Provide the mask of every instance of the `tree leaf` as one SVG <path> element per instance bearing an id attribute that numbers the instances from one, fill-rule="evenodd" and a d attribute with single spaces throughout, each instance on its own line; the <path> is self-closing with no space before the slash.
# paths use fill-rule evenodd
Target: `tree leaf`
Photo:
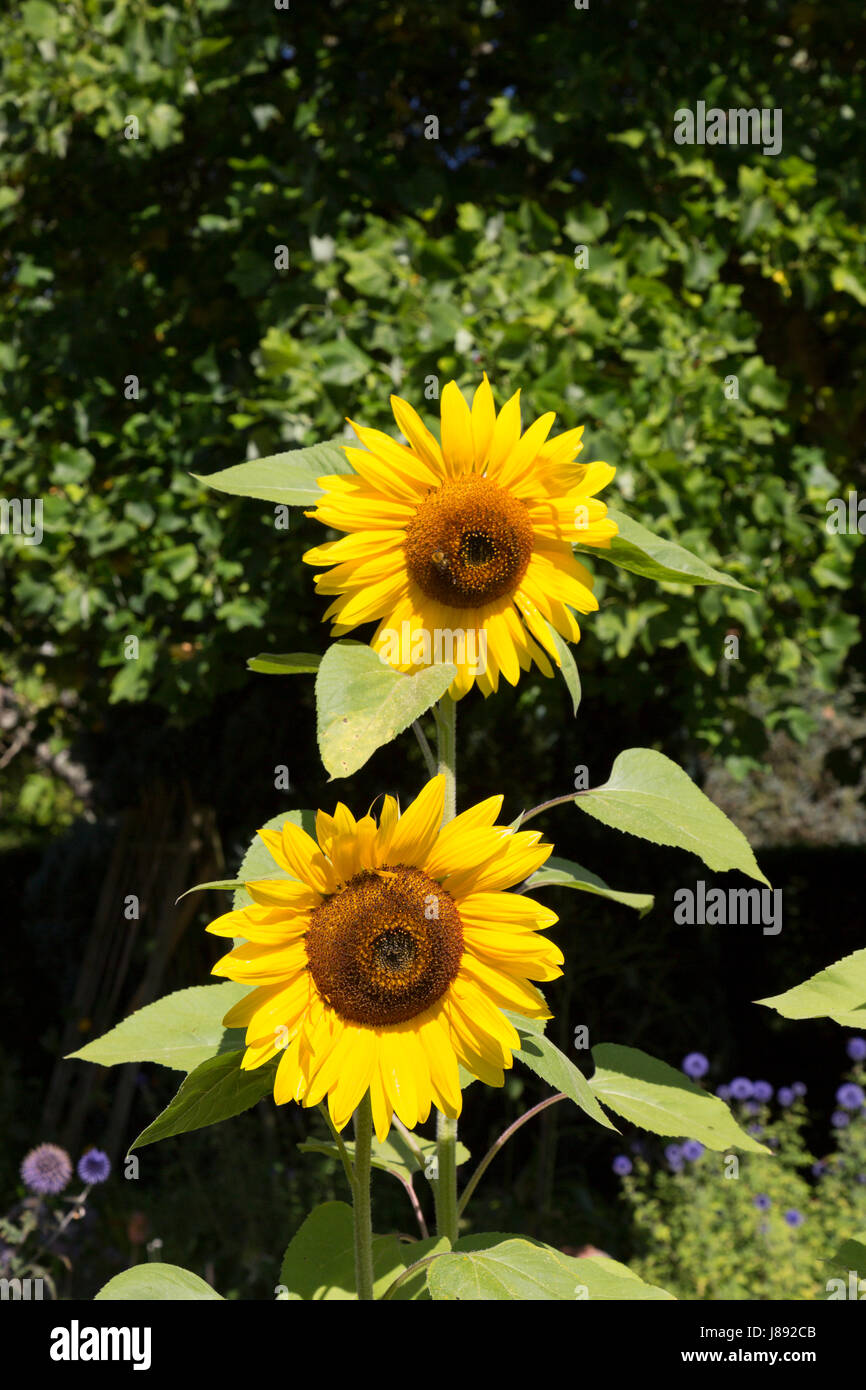
<path id="1" fill-rule="evenodd" d="M 192 474 L 196 480 L 218 491 L 237 496 L 259 499 L 287 505 L 314 506 L 323 495 L 316 479 L 324 476 L 351 473 L 342 442 L 332 441 L 235 465 L 208 476 Z"/>
<path id="2" fill-rule="evenodd" d="M 95 1295 L 95 1301 L 181 1301 L 224 1300 L 209 1284 L 192 1272 L 175 1265 L 156 1262 L 137 1265 L 113 1277 Z"/>
<path id="3" fill-rule="evenodd" d="M 616 1130 L 615 1126 L 601 1108 L 588 1082 L 578 1067 L 549 1040 L 540 1029 L 533 1026 L 533 1022 L 507 1010 L 506 1014 L 521 1036 L 522 1048 L 514 1054 L 556 1091 L 562 1091 L 591 1118 L 605 1127 Z"/>
<path id="4" fill-rule="evenodd" d="M 866 948 L 863 948 L 825 968 L 802 983 L 780 994 L 755 1001 L 776 1011 L 785 1018 L 796 1019 L 827 1017 L 847 1027 L 856 1027 L 866 1021 Z"/>
<path id="5" fill-rule="evenodd" d="M 496 1233 L 465 1238 L 457 1242 L 452 1252 L 441 1255 L 428 1268 L 428 1287 L 434 1300 L 488 1301 L 573 1301 L 581 1299 L 667 1300 L 673 1297 L 664 1290 L 644 1283 L 631 1270 L 615 1261 L 600 1257 L 585 1258 L 570 1256 L 542 1243 L 521 1237 Z"/>
<path id="6" fill-rule="evenodd" d="M 602 1043 L 591 1050 L 596 1069 L 589 1083 L 594 1093 L 607 1107 L 633 1124 L 657 1134 L 698 1140 L 708 1148 L 719 1151 L 735 1148 L 764 1154 L 772 1152 L 740 1128 L 727 1106 L 718 1098 L 697 1085 L 673 1067 L 634 1048 Z"/>
<path id="7" fill-rule="evenodd" d="M 130 1151 L 165 1138 L 199 1129 L 232 1117 L 250 1108 L 273 1090 L 276 1061 L 251 1070 L 241 1070 L 244 1049 L 209 1058 L 188 1075 L 170 1103 L 130 1146 Z"/>
<path id="8" fill-rule="evenodd" d="M 320 654 L 300 653 L 280 654 L 264 653 L 247 660 L 247 669 L 253 672 L 267 674 L 311 674 L 317 671 L 322 659 Z"/>
<path id="9" fill-rule="evenodd" d="M 620 532 L 612 540 L 609 548 L 594 548 L 589 552 L 630 572 L 661 582 L 672 582 L 696 585 L 715 585 L 753 592 L 749 587 L 709 565 L 676 542 L 656 536 L 646 527 L 614 508 L 608 508 L 608 517 L 617 523 Z M 590 548 L 577 546 L 585 551 Z"/>
<path id="10" fill-rule="evenodd" d="M 289 1301 L 355 1300 L 356 1296 L 353 1214 L 351 1206 L 342 1202 L 327 1202 L 316 1207 L 304 1221 L 286 1250 L 280 1273 L 280 1284 L 287 1288 Z M 373 1236 L 374 1297 L 379 1298 L 407 1265 L 403 1251 L 413 1251 L 414 1245 L 403 1245 L 395 1235 Z"/>
<path id="11" fill-rule="evenodd" d="M 533 873 L 527 881 L 527 892 L 537 888 L 566 887 L 597 895 L 638 910 L 640 917 L 644 917 L 654 905 L 654 897 L 649 894 L 630 893 L 611 889 L 602 879 L 570 860 L 553 857 L 541 868 Z"/>
<path id="12" fill-rule="evenodd" d="M 224 1029 L 222 1018 L 235 1003 L 248 992 L 248 986 L 231 981 L 194 987 L 174 992 L 136 1011 L 104 1035 L 67 1056 L 107 1066 L 133 1062 L 151 1061 L 172 1069 L 189 1072 L 216 1055 L 235 1051 L 244 1046 L 244 1029 Z"/>
<path id="13" fill-rule="evenodd" d="M 575 802 L 579 809 L 605 824 L 658 844 L 679 847 L 694 853 L 710 868 L 717 871 L 735 869 L 769 886 L 743 833 L 691 780 L 683 769 L 664 755 L 651 749 L 628 749 L 617 756 L 608 783 L 576 795 Z"/>
<path id="14" fill-rule="evenodd" d="M 323 763 L 332 778 L 349 776 L 365 764 L 373 752 L 396 737 L 443 695 L 456 675 L 456 668 L 448 663 L 433 665 L 414 675 L 404 674 L 383 663 L 373 649 L 359 642 L 342 641 L 332 645 L 324 655 L 316 680 L 319 747 Z"/>

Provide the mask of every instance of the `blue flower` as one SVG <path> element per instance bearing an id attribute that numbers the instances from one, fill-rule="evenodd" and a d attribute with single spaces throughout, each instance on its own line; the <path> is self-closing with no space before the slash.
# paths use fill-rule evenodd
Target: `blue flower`
<path id="1" fill-rule="evenodd" d="M 850 1122 L 850 1116 L 845 1110 L 835 1110 L 831 1117 L 831 1123 L 833 1127 L 838 1129 L 845 1128 Z"/>
<path id="2" fill-rule="evenodd" d="M 683 1167 L 683 1161 L 682 1152 L 680 1146 L 675 1144 L 670 1144 L 665 1147 L 664 1152 L 665 1157 L 671 1169 L 675 1172 L 681 1171 Z"/>
<path id="3" fill-rule="evenodd" d="M 613 1159 L 612 1168 L 615 1174 L 622 1177 L 626 1176 L 632 1172 L 633 1165 L 630 1159 L 625 1155 L 618 1155 Z"/>
<path id="4" fill-rule="evenodd" d="M 784 1214 L 784 1219 L 787 1224 L 792 1227 L 798 1227 L 802 1225 L 805 1219 L 802 1213 L 798 1210 L 793 1208 L 787 1210 Z"/>
<path id="5" fill-rule="evenodd" d="M 866 1060 L 866 1038 L 855 1036 L 848 1040 L 846 1046 L 846 1051 L 849 1058 L 854 1061 L 861 1061 Z"/>
<path id="6" fill-rule="evenodd" d="M 753 1200 L 754 1206 L 759 1210 L 764 1211 L 769 1209 L 771 1205 L 771 1200 L 767 1194 L 757 1194 Z"/>
<path id="7" fill-rule="evenodd" d="M 682 1069 L 685 1074 L 691 1078 L 696 1080 L 706 1075 L 709 1069 L 709 1062 L 706 1056 L 699 1052 L 690 1052 L 683 1060 L 682 1064 Z"/>
<path id="8" fill-rule="evenodd" d="M 682 1146 L 681 1151 L 682 1157 L 689 1161 L 693 1162 L 700 1158 L 704 1151 L 704 1146 L 699 1141 L 693 1140 L 686 1140 Z"/>
<path id="9" fill-rule="evenodd" d="M 805 1096 L 807 1092 L 807 1085 L 801 1081 L 793 1082 L 791 1089 L 796 1097 L 801 1098 Z"/>
<path id="10" fill-rule="evenodd" d="M 796 1098 L 796 1094 L 793 1087 L 780 1087 L 777 1093 L 777 1099 L 780 1105 L 784 1108 L 790 1107 L 794 1102 Z"/>
<path id="11" fill-rule="evenodd" d="M 111 1169 L 111 1163 L 106 1153 L 94 1147 L 85 1152 L 82 1156 L 77 1166 L 77 1172 L 80 1179 L 86 1184 L 93 1185 L 104 1182 L 109 1176 Z"/>
<path id="12" fill-rule="evenodd" d="M 774 1092 L 772 1086 L 767 1082 L 762 1080 L 754 1081 L 753 1090 L 753 1095 L 755 1100 L 762 1103 L 766 1103 L 772 1100 Z"/>
<path id="13" fill-rule="evenodd" d="M 854 1083 L 846 1083 L 839 1087 L 836 1093 L 836 1100 L 844 1109 L 854 1111 L 862 1107 L 866 1098 L 862 1087 Z"/>
<path id="14" fill-rule="evenodd" d="M 72 1175 L 72 1165 L 69 1156 L 63 1148 L 50 1143 L 43 1143 L 28 1152 L 21 1164 L 20 1169 L 22 1180 L 31 1191 L 43 1195 L 53 1195 L 62 1191 L 68 1184 Z"/>
<path id="15" fill-rule="evenodd" d="M 715 1093 L 717 1097 L 726 1102 L 730 1099 L 731 1092 L 729 1086 L 723 1084 L 718 1086 Z"/>
<path id="16" fill-rule="evenodd" d="M 811 1171 L 813 1176 L 820 1178 L 825 1172 L 827 1167 L 826 1162 L 819 1160 L 812 1165 Z"/>
<path id="17" fill-rule="evenodd" d="M 732 1097 L 738 1100 L 747 1100 L 752 1096 L 753 1090 L 752 1082 L 745 1077 L 737 1076 L 730 1083 L 730 1093 Z"/>
<path id="18" fill-rule="evenodd" d="M 763 1128 L 758 1122 L 752 1122 L 747 1127 L 748 1133 L 759 1139 L 763 1134 Z"/>

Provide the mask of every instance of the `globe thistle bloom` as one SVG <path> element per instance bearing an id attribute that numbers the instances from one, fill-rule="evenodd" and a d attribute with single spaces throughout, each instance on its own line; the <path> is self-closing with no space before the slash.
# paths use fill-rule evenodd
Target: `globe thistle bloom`
<path id="1" fill-rule="evenodd" d="M 765 1194 L 757 1194 L 753 1200 L 753 1204 L 758 1210 L 765 1211 L 769 1209 L 772 1205 L 770 1197 Z"/>
<path id="2" fill-rule="evenodd" d="M 779 1103 L 783 1108 L 787 1108 L 794 1104 L 796 1097 L 796 1093 L 792 1087 L 780 1087 L 777 1093 L 777 1098 Z"/>
<path id="3" fill-rule="evenodd" d="M 839 1087 L 836 1093 L 836 1099 L 839 1105 L 847 1110 L 856 1111 L 862 1107 L 866 1098 L 862 1087 L 855 1083 L 846 1083 Z"/>
<path id="4" fill-rule="evenodd" d="M 688 1161 L 693 1162 L 700 1158 L 704 1151 L 704 1145 L 698 1141 L 692 1139 L 684 1142 L 681 1148 L 682 1157 Z"/>
<path id="5" fill-rule="evenodd" d="M 866 1060 L 866 1038 L 856 1036 L 849 1039 L 846 1044 L 846 1053 L 851 1060 L 857 1062 Z"/>
<path id="6" fill-rule="evenodd" d="M 716 1089 L 715 1095 L 726 1103 L 731 1097 L 730 1086 L 721 1083 Z"/>
<path id="7" fill-rule="evenodd" d="M 56 1195 L 65 1189 L 71 1179 L 73 1170 L 71 1161 L 66 1151 L 57 1145 L 50 1143 L 44 1143 L 29 1151 L 22 1162 L 20 1168 L 21 1177 L 26 1186 L 35 1193 L 42 1195 Z"/>
<path id="8" fill-rule="evenodd" d="M 753 1085 L 753 1096 L 756 1101 L 762 1103 L 766 1103 L 772 1100 L 774 1092 L 772 1086 L 767 1082 L 763 1080 L 756 1080 Z"/>
<path id="9" fill-rule="evenodd" d="M 736 1076 L 730 1083 L 730 1093 L 733 1098 L 739 1100 L 747 1100 L 753 1095 L 753 1086 L 750 1080 L 741 1076 Z"/>
<path id="10" fill-rule="evenodd" d="M 839 1109 L 833 1112 L 831 1119 L 831 1123 L 834 1128 L 841 1129 L 847 1127 L 850 1122 L 850 1116 L 847 1111 Z"/>
<path id="11" fill-rule="evenodd" d="M 631 1160 L 625 1155 L 618 1155 L 613 1159 L 612 1168 L 615 1174 L 619 1176 L 624 1177 L 631 1173 L 633 1168 Z"/>
<path id="12" fill-rule="evenodd" d="M 681 1065 L 682 1071 L 692 1079 L 697 1080 L 706 1075 L 709 1069 L 709 1062 L 706 1056 L 696 1051 L 686 1055 Z"/>
<path id="13" fill-rule="evenodd" d="M 791 1208 L 784 1213 L 784 1220 L 790 1227 L 795 1228 L 804 1225 L 805 1217 L 799 1210 Z"/>
<path id="14" fill-rule="evenodd" d="M 109 1176 L 111 1169 L 111 1164 L 107 1154 L 97 1148 L 93 1147 L 83 1154 L 77 1165 L 77 1172 L 81 1181 L 89 1185 L 94 1185 L 104 1182 Z"/>
<path id="15" fill-rule="evenodd" d="M 664 1155 L 667 1162 L 672 1171 L 677 1172 L 681 1171 L 684 1165 L 681 1147 L 676 1144 L 668 1144 L 664 1150 Z"/>
<path id="16" fill-rule="evenodd" d="M 798 1081 L 793 1083 L 791 1088 L 796 1098 L 803 1098 L 807 1092 L 807 1085 L 801 1081 Z"/>

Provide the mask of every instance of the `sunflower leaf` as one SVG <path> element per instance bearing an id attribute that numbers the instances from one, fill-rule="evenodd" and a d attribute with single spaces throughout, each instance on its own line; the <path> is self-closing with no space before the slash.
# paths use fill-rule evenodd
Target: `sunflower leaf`
<path id="1" fill-rule="evenodd" d="M 351 468 L 346 458 L 343 443 L 331 441 L 235 465 L 208 476 L 193 474 L 194 479 L 213 489 L 236 496 L 258 499 L 291 506 L 313 506 L 320 500 L 323 494 L 316 480 L 323 476 L 352 473 Z"/>
<path id="2" fill-rule="evenodd" d="M 612 889 L 600 878 L 576 863 L 563 858 L 553 857 L 541 868 L 533 873 L 527 881 L 527 891 L 555 887 L 565 887 L 601 896 L 634 909 L 643 917 L 651 910 L 654 904 L 654 895 L 626 892 Z"/>
<path id="3" fill-rule="evenodd" d="M 661 845 L 683 848 L 695 854 L 710 868 L 717 871 L 736 869 L 769 886 L 743 833 L 691 780 L 685 771 L 665 755 L 650 749 L 634 748 L 617 755 L 608 783 L 575 795 L 575 803 L 580 810 L 607 825 Z"/>
<path id="4" fill-rule="evenodd" d="M 177 903 L 190 894 L 195 892 L 207 890 L 220 890 L 229 891 L 238 889 L 243 887 L 243 880 L 222 880 L 220 881 L 212 881 L 192 886 L 179 896 L 176 900 Z"/>
<path id="5" fill-rule="evenodd" d="M 242 1070 L 243 1048 L 233 1052 L 220 1054 L 203 1062 L 185 1078 L 173 1100 L 136 1139 L 130 1147 L 130 1151 L 165 1138 L 203 1128 L 244 1112 L 273 1090 L 276 1061 L 251 1070 Z"/>
<path id="6" fill-rule="evenodd" d="M 307 1217 L 289 1244 L 282 1262 L 280 1280 L 289 1301 L 354 1300 L 356 1296 L 353 1216 L 351 1206 L 342 1202 L 326 1202 L 316 1207 Z M 402 1244 L 396 1235 L 373 1236 L 374 1297 L 379 1298 L 414 1258 L 415 1244 Z"/>
<path id="7" fill-rule="evenodd" d="M 253 672 L 265 674 L 312 674 L 317 671 L 322 659 L 320 654 L 302 653 L 276 654 L 271 653 L 263 653 L 247 660 L 247 669 Z"/>
<path id="8" fill-rule="evenodd" d="M 733 1148 L 767 1154 L 771 1151 L 739 1127 L 726 1105 L 671 1066 L 632 1047 L 604 1044 L 591 1049 L 596 1068 L 589 1085 L 604 1105 L 631 1123 L 659 1135 L 695 1139 L 716 1152 Z"/>
<path id="9" fill-rule="evenodd" d="M 355 641 L 341 641 L 332 645 L 324 655 L 316 679 L 319 748 L 324 765 L 332 778 L 349 776 L 362 767 L 376 750 L 392 740 L 435 703 L 445 692 L 456 675 L 456 668 L 449 663 L 433 665 L 414 675 L 405 674 L 385 664 L 371 647 Z"/>
<path id="10" fill-rule="evenodd" d="M 214 1300 L 223 1301 L 222 1296 L 196 1274 L 179 1266 L 157 1262 L 147 1262 L 132 1267 L 114 1276 L 95 1295 L 95 1301 L 195 1301 Z"/>
<path id="11" fill-rule="evenodd" d="M 410 1181 L 414 1174 L 422 1172 L 432 1179 L 431 1164 L 437 1153 L 437 1140 L 415 1135 L 415 1140 L 422 1156 L 421 1160 L 398 1130 L 392 1129 L 387 1140 L 381 1142 L 374 1138 L 371 1152 L 371 1163 L 373 1167 L 390 1173 L 402 1181 Z M 299 1151 L 306 1153 L 318 1153 L 339 1159 L 339 1151 L 336 1144 L 327 1140 L 308 1140 L 298 1144 Z M 471 1157 L 470 1151 L 458 1141 L 456 1148 L 456 1165 L 461 1165 Z M 354 1142 L 345 1140 L 345 1147 L 351 1159 L 354 1159 Z"/>
<path id="12" fill-rule="evenodd" d="M 535 1023 L 517 1014 L 504 1011 L 520 1035 L 522 1046 L 514 1055 L 557 1091 L 561 1091 L 591 1118 L 603 1126 L 616 1131 L 616 1127 L 602 1109 L 587 1080 L 577 1066 L 549 1040 Z"/>
<path id="13" fill-rule="evenodd" d="M 805 981 L 780 994 L 755 1001 L 776 1011 L 785 1018 L 798 1019 L 828 1017 L 846 1027 L 857 1027 L 866 1024 L 866 948 L 854 952 L 815 974 Z"/>
<path id="14" fill-rule="evenodd" d="M 613 538 L 609 547 L 577 547 L 630 572 L 661 582 L 670 582 L 700 586 L 717 585 L 750 592 L 754 591 L 734 578 L 714 568 L 676 542 L 654 535 L 650 530 L 627 515 L 609 507 L 607 516 L 618 524 L 619 534 Z"/>
<path id="15" fill-rule="evenodd" d="M 581 684 L 578 669 L 570 646 L 557 630 L 549 623 L 549 631 L 560 659 L 560 669 L 572 699 L 573 712 L 576 717 L 580 705 L 582 693 Z"/>
<path id="16" fill-rule="evenodd" d="M 175 992 L 138 1010 L 101 1037 L 67 1056 L 105 1066 L 134 1062 L 151 1061 L 176 1070 L 190 1072 L 208 1059 L 243 1047 L 244 1030 L 224 1028 L 222 1019 L 229 1009 L 248 992 L 248 986 L 227 981 L 223 983 L 192 987 Z"/>
<path id="17" fill-rule="evenodd" d="M 570 1301 L 589 1299 L 622 1300 L 668 1300 L 674 1297 L 662 1288 L 644 1283 L 634 1272 L 618 1262 L 604 1257 L 575 1257 L 526 1237 L 493 1233 L 459 1239 L 451 1252 L 440 1255 L 429 1267 L 427 1284 L 432 1298 L 437 1301 Z"/>

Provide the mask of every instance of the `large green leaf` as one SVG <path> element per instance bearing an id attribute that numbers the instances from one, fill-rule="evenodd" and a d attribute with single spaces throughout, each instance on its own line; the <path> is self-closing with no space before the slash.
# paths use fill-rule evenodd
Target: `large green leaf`
<path id="1" fill-rule="evenodd" d="M 241 1049 L 209 1058 L 188 1075 L 170 1103 L 130 1146 L 130 1151 L 165 1138 L 199 1129 L 232 1117 L 250 1108 L 272 1091 L 277 1060 L 251 1070 L 242 1070 L 240 1064 L 245 1052 Z"/>
<path id="2" fill-rule="evenodd" d="M 452 1252 L 441 1255 L 428 1268 L 428 1286 L 433 1300 L 490 1301 L 573 1301 L 583 1299 L 668 1300 L 673 1297 L 663 1289 L 643 1283 L 632 1271 L 612 1260 L 598 1257 L 586 1258 L 569 1256 L 549 1246 L 521 1237 L 496 1233 L 465 1238 L 457 1242 Z"/>
<path id="3" fill-rule="evenodd" d="M 221 1020 L 228 1011 L 248 990 L 248 986 L 230 981 L 193 987 L 175 992 L 135 1012 L 100 1038 L 89 1043 L 69 1056 L 105 1066 L 134 1062 L 152 1061 L 172 1069 L 189 1072 L 216 1055 L 235 1051 L 244 1046 L 244 1030 L 224 1028 Z"/>
<path id="4" fill-rule="evenodd" d="M 778 995 L 762 999 L 755 1002 L 774 1009 L 784 1017 L 791 1019 L 828 1017 L 848 1028 L 866 1024 L 866 948 L 854 952 L 817 973 L 802 983 Z"/>
<path id="5" fill-rule="evenodd" d="M 636 748 L 623 751 L 615 760 L 609 780 L 603 785 L 575 795 L 575 803 L 580 810 L 607 825 L 659 844 L 683 848 L 697 855 L 710 868 L 717 871 L 736 869 L 753 878 L 768 884 L 743 833 L 691 780 L 683 769 L 664 755 L 651 749 Z"/>
<path id="6" fill-rule="evenodd" d="M 648 894 L 630 893 L 612 889 L 600 878 L 581 866 L 567 859 L 553 857 L 527 879 L 527 891 L 553 887 L 565 887 L 597 895 L 638 910 L 640 917 L 644 917 L 651 909 L 654 903 L 654 897 Z"/>
<path id="7" fill-rule="evenodd" d="M 552 624 L 548 628 L 560 659 L 560 670 L 572 699 L 573 712 L 576 717 L 581 700 L 582 692 L 578 669 L 570 646 Z"/>
<path id="8" fill-rule="evenodd" d="M 253 838 L 244 856 L 238 871 L 238 879 L 241 884 L 263 880 L 286 879 L 291 877 L 273 858 L 263 840 L 256 834 Z M 284 811 L 267 821 L 260 829 L 279 830 L 288 821 L 303 828 L 311 836 L 315 836 L 315 812 L 304 809 Z M 233 907 L 237 909 L 250 905 L 253 900 L 242 885 L 234 892 Z"/>
<path id="9" fill-rule="evenodd" d="M 609 548 L 592 548 L 590 553 L 633 573 L 662 582 L 672 582 L 696 585 L 716 585 L 753 592 L 747 586 L 711 566 L 677 543 L 654 535 L 649 529 L 625 514 L 609 507 L 608 516 L 619 526 L 619 534 L 613 539 Z"/>
<path id="10" fill-rule="evenodd" d="M 333 778 L 349 776 L 363 766 L 377 749 L 392 740 L 428 709 L 445 693 L 456 674 L 456 668 L 448 663 L 436 664 L 414 675 L 404 674 L 384 664 L 370 646 L 352 641 L 341 641 L 331 646 L 325 654 L 316 679 L 319 748 L 324 765 Z"/>
<path id="11" fill-rule="evenodd" d="M 657 1134 L 698 1140 L 708 1148 L 719 1151 L 735 1148 L 762 1153 L 772 1152 L 739 1127 L 727 1106 L 717 1097 L 709 1093 L 671 1066 L 634 1048 L 603 1043 L 591 1049 L 596 1068 L 589 1084 L 603 1104 L 633 1124 Z"/>
<path id="12" fill-rule="evenodd" d="M 846 1239 L 833 1255 L 827 1259 L 826 1263 L 834 1265 L 848 1271 L 853 1271 L 859 1279 L 866 1279 L 866 1229 Z"/>
<path id="13" fill-rule="evenodd" d="M 287 1248 L 282 1264 L 279 1281 L 288 1291 L 288 1300 L 354 1300 L 356 1296 L 353 1216 L 351 1206 L 342 1202 L 327 1202 L 316 1207 L 305 1220 Z M 396 1235 L 373 1237 L 374 1295 L 378 1299 L 414 1258 L 405 1259 L 404 1251 L 411 1252 L 415 1246 L 402 1244 Z"/>
<path id="14" fill-rule="evenodd" d="M 562 1091 L 590 1117 L 605 1127 L 616 1130 L 615 1126 L 601 1108 L 588 1082 L 577 1066 L 556 1047 L 543 1033 L 542 1025 L 506 1010 L 506 1015 L 520 1034 L 522 1046 L 514 1055 L 557 1091 Z"/>
<path id="15" fill-rule="evenodd" d="M 259 499 L 287 505 L 314 506 L 323 495 L 316 480 L 323 476 L 352 472 L 345 455 L 343 444 L 333 441 L 239 464 L 207 476 L 193 474 L 196 480 L 219 491 L 237 496 Z"/>
<path id="16" fill-rule="evenodd" d="M 176 1265 L 155 1262 L 139 1264 L 111 1278 L 95 1295 L 95 1301 L 223 1301 L 221 1297 L 213 1288 L 197 1275 Z"/>

